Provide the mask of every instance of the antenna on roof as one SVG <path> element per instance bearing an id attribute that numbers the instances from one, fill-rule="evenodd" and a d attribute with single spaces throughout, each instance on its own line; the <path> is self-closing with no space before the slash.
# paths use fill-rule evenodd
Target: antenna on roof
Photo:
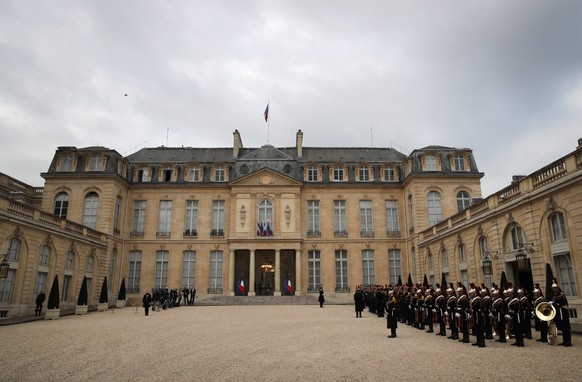
<path id="1" fill-rule="evenodd" d="M 166 147 L 168 147 L 168 139 L 169 131 L 169 127 L 167 128 L 166 141 Z"/>
<path id="2" fill-rule="evenodd" d="M 374 128 L 370 127 L 370 132 L 371 146 L 373 149 L 373 129 Z"/>

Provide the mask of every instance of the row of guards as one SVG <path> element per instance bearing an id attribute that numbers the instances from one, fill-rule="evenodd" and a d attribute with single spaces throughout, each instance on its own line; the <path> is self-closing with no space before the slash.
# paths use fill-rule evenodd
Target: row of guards
<path id="1" fill-rule="evenodd" d="M 285 287 L 285 291 L 288 293 L 286 294 L 291 294 L 293 290 L 292 283 L 290 279 L 287 279 L 284 285 Z M 241 278 L 239 284 L 239 291 L 241 295 L 244 295 L 245 291 L 245 286 L 244 279 Z"/>

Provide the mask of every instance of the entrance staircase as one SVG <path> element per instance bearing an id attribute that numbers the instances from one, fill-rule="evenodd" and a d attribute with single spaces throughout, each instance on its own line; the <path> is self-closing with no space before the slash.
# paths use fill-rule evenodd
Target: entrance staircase
<path id="1" fill-rule="evenodd" d="M 201 299 L 195 298 L 195 305 L 214 306 L 227 306 L 262 305 L 318 305 L 317 296 L 310 295 L 292 296 L 228 296 L 219 295 L 215 296 L 211 296 Z"/>

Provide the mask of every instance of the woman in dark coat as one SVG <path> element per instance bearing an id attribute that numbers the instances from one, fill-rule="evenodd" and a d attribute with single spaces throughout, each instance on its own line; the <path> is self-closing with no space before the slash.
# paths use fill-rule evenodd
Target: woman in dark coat
<path id="1" fill-rule="evenodd" d="M 361 318 L 362 316 L 362 312 L 365 308 L 365 300 L 361 290 L 357 289 L 354 295 L 355 306 L 356 318 Z"/>
<path id="2" fill-rule="evenodd" d="M 319 296 L 318 300 L 320 304 L 320 308 L 323 308 L 323 304 L 325 301 L 323 288 L 321 286 L 319 289 Z"/>

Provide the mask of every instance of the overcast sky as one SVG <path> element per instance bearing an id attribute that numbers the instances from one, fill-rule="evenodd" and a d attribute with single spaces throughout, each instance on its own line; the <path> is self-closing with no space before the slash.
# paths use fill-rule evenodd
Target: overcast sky
<path id="1" fill-rule="evenodd" d="M 48 1 L 4 0 L 0 2 L 0 171 L 35 186 L 44 185 L 40 173 L 47 170 L 57 146 L 106 146 L 126 156 L 145 146 L 232 147 L 234 129 L 239 129 L 245 147 L 259 147 L 268 142 L 276 146 L 294 147 L 297 129 L 304 131 L 304 146 L 395 147 L 407 155 L 411 150 L 433 144 L 472 149 L 480 171 L 486 173 L 481 183 L 484 197 L 510 184 L 512 175 L 531 173 L 575 149 L 582 134 L 582 1 L 442 1 L 129 1 Z M 270 127 L 268 132 L 262 114 L 270 99 Z"/>

